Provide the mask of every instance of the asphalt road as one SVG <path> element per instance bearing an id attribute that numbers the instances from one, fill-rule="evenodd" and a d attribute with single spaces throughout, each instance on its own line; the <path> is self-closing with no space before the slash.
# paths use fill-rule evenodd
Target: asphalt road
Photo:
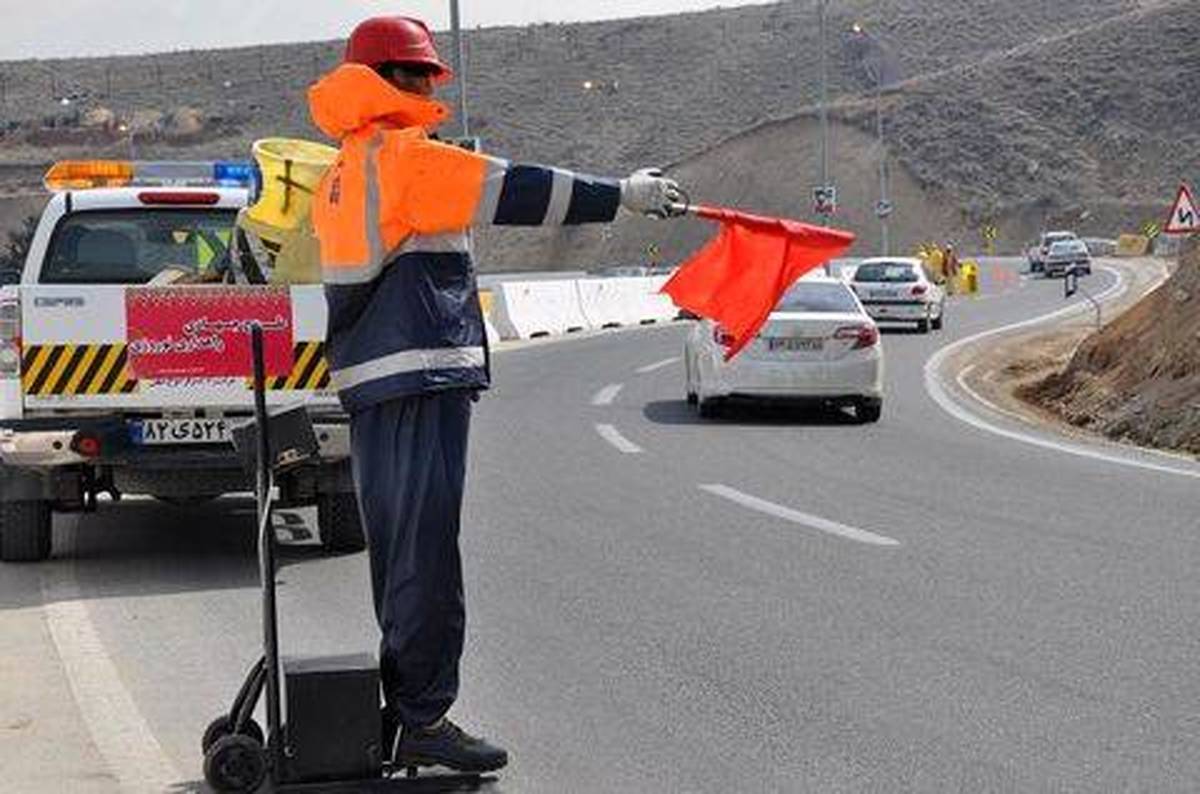
<path id="1" fill-rule="evenodd" d="M 873 792 L 1194 791 L 1200 788 L 1200 624 L 1194 604 L 1200 600 L 1196 466 L 1180 462 L 1181 475 L 1074 455 L 986 431 L 949 416 L 927 393 L 924 368 L 931 355 L 953 340 L 1061 308 L 1061 282 L 1021 281 L 1011 260 L 986 269 L 985 298 L 951 304 L 942 334 L 884 333 L 888 386 L 881 423 L 863 427 L 838 414 L 749 411 L 703 422 L 683 403 L 682 326 L 610 333 L 507 351 L 495 356 L 497 386 L 476 409 L 464 533 L 469 625 L 462 697 L 451 716 L 509 747 L 514 762 L 485 792 Z M 250 507 L 188 511 L 142 502 L 58 520 L 53 562 L 4 569 L 4 608 L 42 608 L 96 754 L 108 770 L 97 785 L 200 790 L 199 732 L 232 694 L 257 651 L 259 619 Z M 280 597 L 284 653 L 360 651 L 374 646 L 364 555 L 327 559 L 300 544 L 283 550 Z M 1091 278 L 1095 292 L 1114 284 L 1111 271 Z"/>

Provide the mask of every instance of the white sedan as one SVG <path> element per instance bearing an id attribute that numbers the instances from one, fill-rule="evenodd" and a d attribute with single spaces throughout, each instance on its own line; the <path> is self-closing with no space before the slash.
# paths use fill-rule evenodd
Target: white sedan
<path id="1" fill-rule="evenodd" d="M 854 271 L 851 285 L 872 318 L 882 322 L 915 322 L 918 332 L 926 333 L 931 329 L 938 330 L 943 327 L 945 311 L 945 293 L 928 272 L 919 258 L 870 258 L 861 262 Z"/>
<path id="2" fill-rule="evenodd" d="M 753 341 L 728 363 L 724 358 L 729 338 L 721 327 L 709 320 L 696 322 L 685 343 L 684 357 L 687 401 L 697 406 L 701 417 L 713 417 L 724 404 L 736 401 L 774 401 L 852 406 L 859 422 L 876 422 L 881 416 L 883 392 L 883 359 L 878 328 L 849 287 L 841 280 L 820 276 L 808 276 L 789 289 Z"/>

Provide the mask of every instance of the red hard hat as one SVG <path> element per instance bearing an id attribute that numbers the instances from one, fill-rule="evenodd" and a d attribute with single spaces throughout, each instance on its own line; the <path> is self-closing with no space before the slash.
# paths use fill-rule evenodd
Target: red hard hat
<path id="1" fill-rule="evenodd" d="M 452 75 L 451 69 L 440 59 L 435 49 L 432 36 L 426 25 L 420 20 L 397 16 L 384 16 L 366 19 L 354 29 L 348 40 L 344 60 L 349 63 L 358 63 L 374 68 L 388 62 L 429 65 L 436 68 L 434 78 L 440 81 L 449 79 Z"/>

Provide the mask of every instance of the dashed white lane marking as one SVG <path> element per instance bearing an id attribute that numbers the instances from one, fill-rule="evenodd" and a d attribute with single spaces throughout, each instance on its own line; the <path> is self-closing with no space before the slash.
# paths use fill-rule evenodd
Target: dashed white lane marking
<path id="1" fill-rule="evenodd" d="M 640 367 L 635 370 L 637 374 L 647 374 L 672 365 L 680 361 L 681 357 L 676 356 L 656 362 Z"/>
<path id="2" fill-rule="evenodd" d="M 591 399 L 591 404 L 595 406 L 611 405 L 623 387 L 623 384 L 609 384 L 598 391 Z"/>
<path id="3" fill-rule="evenodd" d="M 1078 303 L 1052 313 L 969 336 L 943 347 L 928 359 L 924 368 L 925 387 L 931 398 L 944 410 L 955 418 L 973 427 L 1005 438 L 1071 455 L 1158 472 L 1196 478 L 1200 478 L 1200 468 L 1184 468 L 1185 460 L 1180 460 L 1180 465 L 1174 466 L 1133 457 L 1129 454 L 1115 454 L 1116 446 L 1108 443 L 1109 452 L 1097 447 L 1104 442 L 1095 442 L 1091 445 L 1071 443 L 999 426 L 968 410 L 953 399 L 943 383 L 940 371 L 946 359 L 959 350 L 982 339 L 1067 316 L 1093 310 L 1089 303 Z M 965 371 L 956 378 L 957 383 L 972 400 L 999 414 L 1023 421 L 1010 412 L 992 404 L 966 385 Z M 1101 268 L 1115 275 L 1117 282 L 1095 298 L 1101 302 L 1117 297 L 1126 291 L 1127 285 L 1119 272 L 1107 267 Z M 1156 457 L 1166 461 L 1172 460 L 1173 456 L 1148 450 L 1138 450 L 1136 454 Z M 1166 277 L 1165 272 L 1151 288 L 1157 287 Z"/>
<path id="4" fill-rule="evenodd" d="M 73 577 L 67 580 L 43 580 L 44 611 L 47 624 L 83 719 L 97 748 L 124 792 L 160 792 L 169 790 L 184 779 L 163 750 L 124 684 L 115 665 L 109 656 L 91 620 Z"/>
<path id="5" fill-rule="evenodd" d="M 900 542 L 894 539 L 789 508 L 742 492 L 723 484 L 700 484 L 699 489 L 757 511 L 801 525 L 861 543 L 880 546 L 899 546 Z"/>
<path id="6" fill-rule="evenodd" d="M 603 439 L 621 452 L 627 454 L 638 454 L 643 452 L 642 448 L 627 439 L 611 424 L 596 424 L 595 428 L 597 432 Z"/>

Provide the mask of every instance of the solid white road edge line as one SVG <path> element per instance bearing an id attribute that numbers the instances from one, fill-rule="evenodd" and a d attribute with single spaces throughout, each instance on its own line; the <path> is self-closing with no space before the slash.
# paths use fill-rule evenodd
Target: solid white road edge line
<path id="1" fill-rule="evenodd" d="M 598 434 L 607 442 L 621 452 L 627 454 L 638 454 L 643 452 L 642 448 L 627 439 L 611 424 L 596 424 L 595 428 Z"/>
<path id="2" fill-rule="evenodd" d="M 83 720 L 100 754 L 124 792 L 160 792 L 168 790 L 184 779 L 165 753 L 123 682 L 115 665 L 109 656 L 90 618 L 86 602 L 81 599 L 72 568 L 69 580 L 43 579 L 44 612 L 46 621 Z"/>
<path id="3" fill-rule="evenodd" d="M 700 484 L 698 488 L 714 495 L 766 514 L 824 532 L 862 543 L 879 546 L 899 546 L 900 542 L 891 538 L 842 524 L 817 516 L 804 513 L 742 492 L 723 484 Z"/>
<path id="4" fill-rule="evenodd" d="M 598 391 L 591 399 L 591 404 L 595 406 L 611 405 L 623 387 L 623 384 L 617 384 L 611 384 L 607 385 Z"/>
<path id="5" fill-rule="evenodd" d="M 656 362 L 640 367 L 635 370 L 637 374 L 647 374 L 674 364 L 680 361 L 682 357 L 676 356 Z"/>
<path id="6" fill-rule="evenodd" d="M 1115 454 L 1118 447 L 1110 443 L 1106 445 L 1111 451 L 1103 451 L 1095 446 L 1105 444 L 1098 441 L 1092 446 L 1053 439 L 999 426 L 972 412 L 954 400 L 944 385 L 940 371 L 946 359 L 962 348 L 985 338 L 1093 309 L 1088 303 L 1077 303 L 1046 315 L 1003 326 L 963 338 L 936 351 L 927 361 L 924 368 L 924 382 L 927 393 L 942 409 L 955 418 L 975 428 L 1012 440 L 1064 453 L 1115 464 L 1189 477 L 1200 478 L 1200 469 L 1190 469 L 1142 460 L 1125 455 Z M 1119 272 L 1102 265 L 1103 269 L 1115 275 L 1118 282 L 1095 298 L 1101 302 L 1117 297 L 1128 288 Z M 971 398 L 981 405 L 1002 415 L 1012 415 L 996 407 L 967 387 L 960 376 L 957 380 Z M 1170 461 L 1171 456 L 1151 450 L 1136 450 L 1137 454 L 1155 456 Z M 1164 272 L 1151 290 L 1160 285 L 1168 275 Z"/>

